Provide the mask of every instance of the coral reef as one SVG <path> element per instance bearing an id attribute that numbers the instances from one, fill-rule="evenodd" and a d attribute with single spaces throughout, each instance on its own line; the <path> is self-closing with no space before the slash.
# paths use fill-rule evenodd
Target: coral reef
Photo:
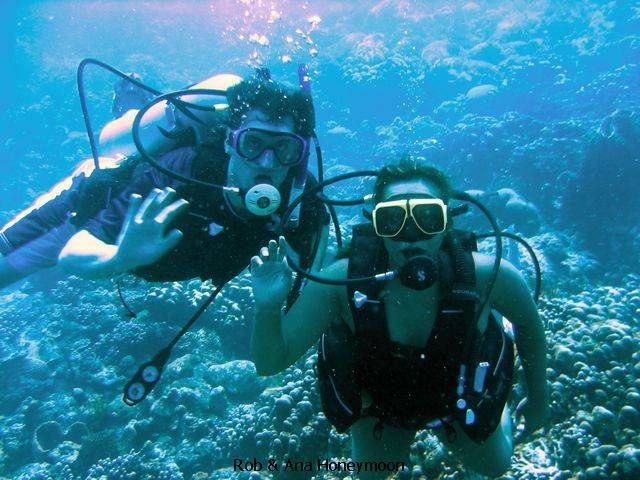
<path id="1" fill-rule="evenodd" d="M 517 2 L 443 4 L 436 2 L 327 2 L 322 22 L 309 19 L 312 5 L 302 2 L 303 29 L 291 28 L 291 45 L 313 44 L 314 102 L 318 112 L 318 133 L 325 149 L 325 177 L 361 168 L 376 168 L 408 151 L 450 172 L 460 189 L 473 189 L 495 212 L 501 225 L 526 235 L 541 259 L 544 278 L 540 310 L 546 326 L 552 409 L 550 428 L 515 446 L 512 466 L 501 480 L 637 480 L 640 476 L 640 278 L 637 274 L 640 243 L 638 180 L 638 81 L 639 75 L 638 8 L 630 2 Z M 250 479 L 269 478 L 269 473 L 233 471 L 233 458 L 350 459 L 350 438 L 333 430 L 321 411 L 315 378 L 313 349 L 279 376 L 259 378 L 249 359 L 253 303 L 249 278 L 245 273 L 230 283 L 174 350 L 158 385 L 145 401 L 133 409 L 121 403 L 122 388 L 138 367 L 163 347 L 216 288 L 209 282 L 195 281 L 151 284 L 128 276 L 120 279 L 123 297 L 137 316 L 128 316 L 119 299 L 115 281 L 89 281 L 48 272 L 16 289 L 0 292 L 0 480 Z M 32 23 L 50 39 L 66 38 L 59 28 L 61 14 L 41 14 L 34 2 L 13 2 L 25 6 L 24 18 L 16 17 L 15 55 L 26 58 L 24 84 L 4 113 L 8 132 L 1 146 L 7 162 L 0 200 L 3 220 L 9 220 L 22 206 L 88 155 L 78 115 L 73 72 L 89 37 L 71 22 L 82 49 L 71 52 L 42 53 L 27 32 Z M 121 67 L 142 73 L 162 88 L 190 83 L 211 73 L 211 69 L 235 71 L 244 60 L 240 38 L 223 14 L 206 16 L 206 39 L 216 36 L 223 48 L 212 49 L 197 41 L 200 22 L 173 22 L 168 16 L 132 27 L 122 17 L 113 22 L 103 45 L 128 45 L 125 28 L 161 47 L 162 56 L 109 49 L 105 56 L 124 59 Z M 471 477 L 430 431 L 419 431 L 411 448 L 411 463 L 396 478 L 456 480 Z M 108 117 L 111 84 L 98 78 L 88 97 L 98 125 Z M 368 194 L 370 180 L 357 180 L 329 191 L 342 199 Z M 359 207 L 338 210 L 346 241 L 352 226 L 362 221 Z M 530 277 L 532 267 L 523 250 L 505 242 L 505 252 Z M 455 219 L 486 231 L 479 214 Z M 526 393 L 519 382 L 509 403 L 512 410 Z M 251 19 L 261 5 L 237 9 L 240 16 Z M 268 37 L 244 24 L 240 35 Z M 39 2 L 63 11 L 74 2 Z M 491 240 L 480 243 L 482 252 L 494 252 Z M 280 26 L 280 18 L 267 17 L 269 28 Z M 287 66 L 273 77 L 291 75 Z M 281 471 L 277 479 L 295 478 Z M 338 251 L 332 240 L 329 257 Z"/>

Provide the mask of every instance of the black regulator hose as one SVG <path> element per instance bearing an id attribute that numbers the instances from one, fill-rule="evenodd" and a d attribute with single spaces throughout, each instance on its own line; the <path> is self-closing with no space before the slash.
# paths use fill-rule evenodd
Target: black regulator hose
<path id="1" fill-rule="evenodd" d="M 541 293 L 541 269 L 539 261 L 533 249 L 528 242 L 521 237 L 510 232 L 502 231 L 501 235 L 512 239 L 520 243 L 527 251 L 532 261 L 535 273 L 535 284 L 534 299 L 537 304 Z M 481 239 L 493 237 L 494 233 L 485 233 L 481 234 L 477 234 L 475 238 Z"/>
<path id="2" fill-rule="evenodd" d="M 343 249 L 343 244 L 342 233 L 339 222 L 339 217 L 338 219 L 337 213 L 333 205 L 329 205 L 328 207 L 332 221 L 334 225 L 334 230 L 335 232 L 337 245 L 339 250 Z"/>
<path id="3" fill-rule="evenodd" d="M 134 143 L 142 159 L 156 169 L 170 177 L 180 181 L 210 188 L 217 188 L 237 192 L 236 188 L 205 182 L 194 178 L 181 175 L 159 164 L 147 151 L 140 138 L 140 124 L 147 111 L 156 104 L 164 100 L 183 109 L 187 108 L 205 111 L 212 111 L 213 107 L 204 107 L 186 102 L 175 97 L 188 94 L 191 95 L 209 95 L 226 96 L 225 90 L 209 89 L 186 89 L 163 94 L 158 96 L 154 100 L 138 111 L 134 119 L 132 126 L 132 135 Z"/>
<path id="4" fill-rule="evenodd" d="M 339 224 L 337 212 L 334 207 L 337 203 L 333 204 L 324 200 L 326 198 L 322 193 L 323 188 L 321 187 L 320 191 L 317 196 L 326 204 L 333 224 L 336 237 L 336 241 L 339 249 L 343 248 L 343 242 L 341 229 Z M 313 131 L 311 137 L 314 143 L 316 154 L 318 178 L 318 183 L 324 185 L 324 175 L 322 151 L 320 145 L 320 143 L 315 131 Z"/>
<path id="5" fill-rule="evenodd" d="M 313 131 L 311 137 L 313 141 L 316 154 L 317 167 L 318 173 L 318 182 L 322 184 L 324 180 L 323 159 L 322 152 L 319 140 L 315 131 Z"/>
<path id="6" fill-rule="evenodd" d="M 287 263 L 291 268 L 294 271 L 298 274 L 312 281 L 324 284 L 342 286 L 347 285 L 360 284 L 365 282 L 369 282 L 373 280 L 382 280 L 394 278 L 395 277 L 389 275 L 389 272 L 382 273 L 374 276 L 360 277 L 337 280 L 318 276 L 313 274 L 308 271 L 304 271 L 296 262 L 292 260 L 290 255 L 287 255 Z"/>
<path id="7" fill-rule="evenodd" d="M 278 235 L 284 235 L 284 229 L 287 224 L 289 218 L 297 206 L 302 202 L 304 198 L 315 195 L 324 203 L 329 203 L 327 197 L 322 194 L 324 187 L 340 181 L 352 178 L 371 176 L 377 176 L 379 172 L 372 170 L 368 171 L 359 171 L 349 172 L 329 179 L 325 181 L 322 175 L 319 173 L 318 183 L 308 189 L 289 204 L 282 216 Z M 331 285 L 341 285 L 361 283 L 365 281 L 370 281 L 371 277 L 356 278 L 341 280 L 336 280 L 320 277 L 303 270 L 289 255 L 288 258 L 288 265 L 298 274 L 310 280 Z M 342 248 L 342 238 L 336 211 L 330 203 L 329 210 L 335 228 L 336 238 L 339 248 Z M 345 200 L 351 205 L 364 204 L 364 199 Z"/>
<path id="8" fill-rule="evenodd" d="M 304 193 L 291 202 L 283 214 L 280 228 L 277 234 L 282 235 L 282 231 L 293 211 L 307 196 L 316 195 L 322 191 L 324 187 L 347 179 L 359 177 L 373 176 L 374 177 L 378 175 L 378 172 L 374 170 L 365 170 L 361 171 L 350 172 L 336 176 L 318 183 L 304 192 Z M 355 199 L 351 205 L 364 204 L 364 199 Z"/>
<path id="9" fill-rule="evenodd" d="M 344 205 L 356 205 L 365 203 L 363 198 L 356 199 L 326 202 L 327 198 L 322 192 L 324 187 L 343 180 L 359 177 L 373 176 L 377 176 L 379 172 L 372 170 L 359 171 L 350 172 L 333 177 L 325 181 L 320 173 L 318 183 L 304 192 L 304 193 L 291 202 L 283 214 L 280 228 L 278 234 L 283 236 L 283 229 L 295 208 L 308 196 L 315 195 L 322 201 L 328 204 L 329 211 L 334 226 L 338 248 L 342 248 L 343 244 L 342 235 L 337 214 L 333 205 L 343 205 L 337 202 L 349 202 Z"/>
<path id="10" fill-rule="evenodd" d="M 95 140 L 95 136 L 92 127 L 90 116 L 88 110 L 85 91 L 84 78 L 84 71 L 87 65 L 94 65 L 102 68 L 126 80 L 140 88 L 159 96 L 162 92 L 148 86 L 106 63 L 92 58 L 87 58 L 82 60 L 78 66 L 76 75 L 78 92 L 86 130 L 89 140 L 90 146 L 95 168 L 99 170 L 99 156 Z"/>
<path id="11" fill-rule="evenodd" d="M 159 381 L 165 366 L 170 357 L 173 348 L 182 337 L 215 299 L 226 284 L 226 280 L 216 288 L 169 343 L 163 348 L 149 361 L 141 365 L 135 374 L 124 387 L 122 401 L 129 406 L 135 406 L 145 399 Z"/>
<path id="12" fill-rule="evenodd" d="M 344 200 L 336 200 L 330 199 L 320 192 L 327 186 L 351 178 L 370 176 L 377 176 L 379 172 L 371 170 L 364 170 L 345 173 L 320 182 L 307 190 L 290 204 L 283 214 L 281 224 L 278 235 L 283 235 L 283 227 L 293 211 L 304 198 L 315 194 L 321 201 L 335 205 L 347 205 L 351 206 L 366 203 L 364 198 Z M 459 200 L 476 205 L 488 219 L 494 230 L 493 236 L 497 238 L 496 257 L 487 287 L 480 299 L 481 308 L 479 312 L 485 308 L 496 280 L 502 255 L 501 232 L 493 215 L 483 204 L 465 192 L 457 192 L 453 197 Z M 288 260 L 289 266 L 298 274 L 310 280 L 331 285 L 342 285 L 357 284 L 372 281 L 381 281 L 396 277 L 394 272 L 384 272 L 373 276 L 336 280 L 319 276 L 303 270 L 289 255 Z M 451 208 L 452 216 L 460 215 L 468 210 L 468 205 L 460 205 Z"/>

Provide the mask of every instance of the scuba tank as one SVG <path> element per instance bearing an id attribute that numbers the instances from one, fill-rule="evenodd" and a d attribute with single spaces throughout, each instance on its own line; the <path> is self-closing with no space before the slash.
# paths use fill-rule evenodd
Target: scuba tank
<path id="1" fill-rule="evenodd" d="M 185 94 L 180 98 L 190 104 L 203 107 L 215 107 L 215 109 L 189 109 L 190 113 L 196 117 L 197 121 L 182 114 L 165 100 L 154 105 L 144 114 L 139 127 L 140 137 L 148 152 L 155 154 L 172 149 L 175 140 L 171 134 L 178 128 L 200 127 L 204 125 L 215 125 L 226 107 L 226 97 L 212 97 L 211 95 Z M 100 133 L 99 141 L 101 153 L 106 156 L 128 156 L 137 152 L 132 133 L 132 127 L 138 110 L 130 110 L 121 117 L 107 124 Z M 191 89 L 208 89 L 224 91 L 240 82 L 242 77 L 231 74 L 218 74 L 188 88 Z"/>

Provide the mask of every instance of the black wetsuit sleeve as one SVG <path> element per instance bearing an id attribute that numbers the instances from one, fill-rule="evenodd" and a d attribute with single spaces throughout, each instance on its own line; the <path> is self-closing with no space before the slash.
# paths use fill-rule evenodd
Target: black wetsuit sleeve
<path id="1" fill-rule="evenodd" d="M 167 187 L 175 188 L 183 183 L 162 173 L 149 165 L 145 165 L 135 174 L 130 183 L 120 194 L 111 200 L 107 206 L 91 219 L 87 221 L 83 228 L 97 238 L 109 244 L 115 244 L 122 227 L 128 208 L 131 195 L 136 194 L 146 197 L 153 188 L 161 189 Z M 159 163 L 174 171 L 183 175 L 189 176 L 193 158 L 195 157 L 195 151 L 191 148 L 182 148 L 166 153 L 158 159 Z"/>

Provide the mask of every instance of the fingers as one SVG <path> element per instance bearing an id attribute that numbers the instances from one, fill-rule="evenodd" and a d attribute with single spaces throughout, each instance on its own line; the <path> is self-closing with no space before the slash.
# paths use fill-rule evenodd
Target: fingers
<path id="1" fill-rule="evenodd" d="M 142 197 L 137 194 L 132 194 L 130 197 L 129 204 L 125 218 L 123 224 L 122 230 L 124 231 L 132 221 L 139 209 L 140 205 L 142 201 Z"/>
<path id="2" fill-rule="evenodd" d="M 283 236 L 280 236 L 277 243 L 276 240 L 270 240 L 267 246 L 261 248 L 259 252 L 258 256 L 254 257 L 260 260 L 262 262 L 260 264 L 267 262 L 281 262 L 286 261 L 286 242 Z"/>
<path id="3" fill-rule="evenodd" d="M 161 210 L 155 217 L 155 221 L 162 224 L 169 224 L 178 216 L 184 212 L 187 208 L 189 204 L 186 200 L 182 199 L 178 199 Z"/>
<path id="4" fill-rule="evenodd" d="M 164 195 L 157 198 L 157 202 L 155 216 L 156 216 L 166 207 L 176 201 L 177 194 L 175 190 L 167 186 L 163 191 Z"/>
<path id="5" fill-rule="evenodd" d="M 545 433 L 546 429 L 544 425 L 536 422 L 535 420 L 529 419 L 525 416 L 522 420 L 517 426 L 514 432 L 514 441 L 517 443 L 524 443 L 530 441 L 533 436 L 539 433 Z"/>
<path id="6" fill-rule="evenodd" d="M 149 219 L 154 218 L 158 222 L 157 217 L 164 209 L 166 207 L 173 203 L 176 197 L 176 191 L 169 187 L 165 187 L 152 203 L 147 210 L 145 219 Z"/>
<path id="7" fill-rule="evenodd" d="M 270 240 L 268 246 L 269 256 L 273 259 L 275 260 L 277 256 L 278 248 L 278 243 L 274 240 Z"/>
<path id="8" fill-rule="evenodd" d="M 141 223 L 144 221 L 151 219 L 157 216 L 163 209 L 174 201 L 176 194 L 175 190 L 167 186 L 164 190 L 154 189 L 152 190 L 142 204 L 136 216 L 136 222 Z"/>
<path id="9" fill-rule="evenodd" d="M 277 244 L 274 240 L 270 240 L 267 246 L 261 248 L 259 252 L 259 257 L 263 262 L 274 261 L 276 260 L 277 248 Z"/>
<path id="10" fill-rule="evenodd" d="M 133 220 L 137 223 L 142 223 L 147 216 L 147 211 L 150 207 L 152 203 L 156 200 L 157 196 L 161 193 L 161 190 L 154 188 L 144 200 L 142 203 L 135 216 Z"/>
<path id="11" fill-rule="evenodd" d="M 263 265 L 263 262 L 259 256 L 253 256 L 251 259 L 251 264 L 250 268 L 252 273 L 254 273 L 254 269 L 258 268 Z"/>
<path id="12" fill-rule="evenodd" d="M 278 248 L 276 258 L 277 256 L 277 261 L 280 261 L 285 260 L 286 262 L 286 253 L 287 245 L 284 236 L 280 236 L 278 240 Z"/>

